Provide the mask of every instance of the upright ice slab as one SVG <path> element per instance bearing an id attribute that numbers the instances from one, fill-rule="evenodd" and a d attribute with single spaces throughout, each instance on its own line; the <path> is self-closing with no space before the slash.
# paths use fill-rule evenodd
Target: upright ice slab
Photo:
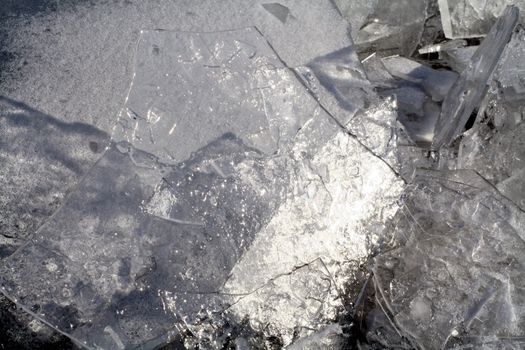
<path id="1" fill-rule="evenodd" d="M 461 74 L 460 77 L 449 92 L 443 103 L 441 114 L 436 126 L 433 142 L 433 147 L 437 149 L 452 142 L 462 131 L 467 121 L 476 107 L 478 106 L 486 92 L 487 88 L 487 83 L 497 64 L 505 47 L 510 39 L 519 16 L 519 10 L 515 7 L 509 5 L 495 24 L 476 52 L 473 56 L 469 65 Z"/>

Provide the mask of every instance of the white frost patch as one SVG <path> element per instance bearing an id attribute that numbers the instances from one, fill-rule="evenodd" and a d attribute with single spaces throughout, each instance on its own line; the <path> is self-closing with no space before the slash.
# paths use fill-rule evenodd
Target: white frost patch
<path id="1" fill-rule="evenodd" d="M 254 328 L 270 333 L 281 335 L 287 346 L 292 340 L 295 329 L 301 335 L 306 335 L 317 329 L 327 320 L 333 319 L 341 305 L 338 295 L 350 275 L 344 270 L 348 262 L 362 260 L 368 256 L 370 246 L 378 239 L 370 228 L 385 221 L 397 211 L 396 202 L 403 188 L 403 184 L 385 163 L 372 155 L 344 132 L 339 132 L 311 159 L 305 159 L 298 144 L 293 152 L 292 179 L 287 198 L 268 225 L 259 232 L 251 247 L 233 269 L 231 277 L 224 287 L 223 292 L 232 294 L 234 304 L 230 310 L 240 318 L 248 316 Z M 238 168 L 241 174 L 247 169 Z"/>
<path id="2" fill-rule="evenodd" d="M 173 193 L 168 189 L 162 189 L 160 185 L 158 185 L 154 192 L 153 196 L 148 202 L 144 204 L 144 210 L 151 215 L 163 218 L 169 218 L 171 209 L 173 205 L 177 202 L 177 200 Z"/>

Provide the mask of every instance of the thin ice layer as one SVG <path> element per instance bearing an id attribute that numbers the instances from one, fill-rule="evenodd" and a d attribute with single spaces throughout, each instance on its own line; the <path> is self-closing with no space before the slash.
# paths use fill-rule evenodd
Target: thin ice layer
<path id="1" fill-rule="evenodd" d="M 396 233 L 406 245 L 382 255 L 376 259 L 374 270 L 376 290 L 381 296 L 380 300 L 402 334 L 411 338 L 423 349 L 453 348 L 455 344 L 477 348 L 499 348 L 518 349 L 523 346 L 522 335 L 525 329 L 525 321 L 522 310 L 525 305 L 523 275 L 525 214 L 509 200 L 502 196 L 487 182 L 473 171 L 464 170 L 452 172 L 422 171 L 418 174 L 415 183 L 399 216 Z"/>
<path id="2" fill-rule="evenodd" d="M 58 209 L 69 189 L 75 186 L 100 156 L 109 140 L 109 135 L 89 125 L 80 123 L 65 123 L 33 109 L 25 104 L 0 96 L 0 189 L 0 259 L 9 254 L 26 239 Z"/>
<path id="3" fill-rule="evenodd" d="M 451 89 L 443 102 L 442 111 L 439 119 L 436 125 L 433 143 L 433 147 L 437 149 L 441 147 L 449 144 L 460 134 L 474 109 L 478 106 L 486 92 L 487 88 L 487 83 L 498 62 L 499 59 L 511 37 L 515 26 L 518 20 L 519 10 L 515 7 L 509 6 L 494 25 L 473 56 L 469 65 L 461 74 L 459 78 Z"/>
<path id="4" fill-rule="evenodd" d="M 502 13 L 507 5 L 516 5 L 521 11 L 525 10 L 525 1 L 521 0 L 508 0 L 490 1 L 468 0 L 438 0 L 439 4 L 443 29 L 446 37 L 451 39 L 462 38 L 468 38 L 485 36 L 490 31 L 491 27 Z"/>
<path id="5" fill-rule="evenodd" d="M 304 89 L 290 70 L 285 67 L 255 27 L 240 30 L 212 33 L 185 33 L 162 31 L 142 31 L 137 50 L 133 83 L 113 135 L 114 139 L 128 141 L 138 148 L 156 155 L 165 162 L 176 163 L 186 159 L 190 154 L 223 134 L 230 132 L 238 136 L 248 145 L 269 155 L 277 152 L 280 147 L 290 142 L 305 122 L 312 117 L 316 102 L 311 99 L 298 99 Z"/>

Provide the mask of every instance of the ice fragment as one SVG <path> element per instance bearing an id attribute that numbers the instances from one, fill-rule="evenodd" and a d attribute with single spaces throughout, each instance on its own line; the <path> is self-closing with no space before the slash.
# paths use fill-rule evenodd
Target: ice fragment
<path id="1" fill-rule="evenodd" d="M 266 4 L 262 4 L 263 8 L 267 10 L 268 12 L 272 14 L 284 24 L 288 18 L 290 14 L 290 10 L 285 6 L 281 4 L 277 3 L 268 3 Z"/>

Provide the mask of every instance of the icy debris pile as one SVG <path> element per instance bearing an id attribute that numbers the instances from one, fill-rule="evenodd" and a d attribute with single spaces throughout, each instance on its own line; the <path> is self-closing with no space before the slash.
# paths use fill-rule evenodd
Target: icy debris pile
<path id="1" fill-rule="evenodd" d="M 480 37 L 487 34 L 498 17 L 501 16 L 507 5 L 515 5 L 521 12 L 525 11 L 525 2 L 521 0 L 480 1 L 472 0 L 438 0 L 444 32 L 445 36 L 450 39 Z"/>
<path id="2" fill-rule="evenodd" d="M 503 196 L 489 183 L 474 172 L 466 171 L 421 171 L 416 178 L 407 200 L 399 215 L 399 227 L 412 226 L 410 230 L 399 230 L 395 232 L 406 244 L 376 258 L 374 265 L 374 277 L 383 307 L 392 318 L 400 332 L 412 338 L 419 347 L 427 349 L 453 348 L 457 346 L 493 349 L 499 348 L 516 349 L 523 347 L 522 331 L 525 326 L 522 269 L 524 263 L 525 213 L 512 202 Z"/>
<path id="3" fill-rule="evenodd" d="M 420 50 L 423 55 L 436 51 L 441 59 L 461 74 L 443 101 L 432 146 L 439 150 L 437 162 L 429 169 L 417 170 L 406 191 L 402 207 L 392 222 L 390 250 L 377 255 L 372 264 L 375 303 L 368 316 L 370 330 L 369 337 L 377 339 L 381 346 L 430 349 L 467 348 L 496 349 L 520 349 L 524 347 L 523 332 L 525 325 L 523 317 L 522 254 L 525 230 L 523 165 L 524 137 L 521 108 L 521 91 L 523 43 L 523 29 L 515 27 L 518 20 L 518 9 L 509 6 L 479 45 L 468 47 L 466 41 L 445 42 Z M 460 51 L 462 56 L 453 56 Z"/>

